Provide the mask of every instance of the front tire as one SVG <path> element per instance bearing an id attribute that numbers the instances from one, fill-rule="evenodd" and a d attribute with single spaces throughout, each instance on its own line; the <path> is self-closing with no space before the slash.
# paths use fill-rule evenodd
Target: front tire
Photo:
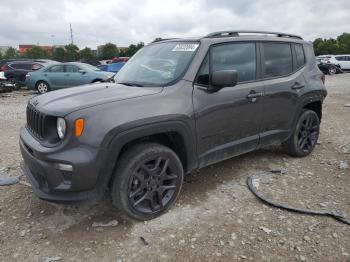
<path id="1" fill-rule="evenodd" d="M 36 89 L 39 94 L 44 94 L 48 92 L 49 90 L 50 92 L 50 88 L 48 83 L 44 81 L 38 81 L 36 85 Z"/>
<path id="2" fill-rule="evenodd" d="M 153 143 L 142 143 L 128 149 L 121 157 L 117 164 L 117 168 L 112 185 L 112 199 L 113 203 L 118 209 L 131 218 L 142 221 L 149 220 L 157 217 L 167 211 L 176 200 L 181 190 L 183 179 L 183 169 L 181 161 L 175 153 L 169 148 L 159 144 Z"/>
<path id="3" fill-rule="evenodd" d="M 309 110 L 304 110 L 300 116 L 292 134 L 287 141 L 285 141 L 282 145 L 286 153 L 294 157 L 303 157 L 309 155 L 313 150 L 317 142 L 319 135 L 320 125 L 320 121 L 318 116 L 315 111 Z"/>

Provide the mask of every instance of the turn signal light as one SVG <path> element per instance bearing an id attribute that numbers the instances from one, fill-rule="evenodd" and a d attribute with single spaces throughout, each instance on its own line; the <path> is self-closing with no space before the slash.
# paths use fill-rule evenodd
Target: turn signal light
<path id="1" fill-rule="evenodd" d="M 85 123 L 84 119 L 80 118 L 80 119 L 75 120 L 75 135 L 76 137 L 80 137 L 83 133 L 84 129 L 84 125 Z"/>

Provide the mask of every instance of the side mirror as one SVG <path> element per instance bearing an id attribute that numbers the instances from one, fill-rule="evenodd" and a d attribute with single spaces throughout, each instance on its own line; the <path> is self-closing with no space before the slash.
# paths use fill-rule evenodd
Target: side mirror
<path id="1" fill-rule="evenodd" d="M 84 70 L 80 69 L 78 72 L 82 74 L 85 74 L 87 72 Z"/>
<path id="2" fill-rule="evenodd" d="M 222 70 L 218 71 L 212 72 L 211 77 L 211 85 L 209 89 L 209 91 L 213 91 L 214 92 L 219 90 L 225 87 L 232 87 L 236 85 L 237 83 L 238 75 L 236 70 Z"/>

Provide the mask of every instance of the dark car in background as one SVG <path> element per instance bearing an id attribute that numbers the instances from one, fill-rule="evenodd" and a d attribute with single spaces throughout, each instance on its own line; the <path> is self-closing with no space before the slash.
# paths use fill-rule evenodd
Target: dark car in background
<path id="1" fill-rule="evenodd" d="M 45 64 L 49 64 L 49 60 L 43 60 L 39 62 L 39 61 L 35 60 L 31 61 L 27 61 L 23 60 L 24 61 L 13 61 L 5 63 L 1 68 L 1 71 L 3 71 L 7 80 L 15 83 L 19 85 L 25 85 L 25 81 L 27 73 L 35 71 L 43 67 L 44 67 Z"/>
<path id="2" fill-rule="evenodd" d="M 321 71 L 325 74 L 326 74 L 330 75 L 343 73 L 342 69 L 337 65 L 326 63 L 319 63 L 318 66 Z"/>
<path id="3" fill-rule="evenodd" d="M 330 56 L 318 56 L 317 58 L 316 56 L 316 61 L 319 68 L 324 74 L 330 75 L 343 73 L 343 71 L 338 64 L 331 63 L 329 60 Z"/>
<path id="4" fill-rule="evenodd" d="M 24 61 L 33 62 L 45 63 L 50 62 L 55 62 L 54 60 L 46 59 L 35 59 L 19 58 L 15 58 L 11 59 L 4 59 L 0 60 L 0 71 L 3 71 L 3 66 L 8 63 L 13 62 L 26 62 Z"/>
<path id="5" fill-rule="evenodd" d="M 3 66 L 8 63 L 10 62 L 21 61 L 33 61 L 30 59 L 4 59 L 0 60 L 0 71 L 3 71 Z"/>

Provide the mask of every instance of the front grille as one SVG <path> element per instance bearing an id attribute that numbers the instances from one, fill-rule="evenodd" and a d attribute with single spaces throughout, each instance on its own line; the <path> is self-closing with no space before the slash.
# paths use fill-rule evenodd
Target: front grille
<path id="1" fill-rule="evenodd" d="M 36 137 L 42 140 L 44 138 L 45 130 L 45 123 L 46 115 L 40 112 L 31 105 L 29 104 L 27 107 L 27 112 L 26 110 L 27 118 L 27 124 L 26 126 L 29 131 Z"/>

